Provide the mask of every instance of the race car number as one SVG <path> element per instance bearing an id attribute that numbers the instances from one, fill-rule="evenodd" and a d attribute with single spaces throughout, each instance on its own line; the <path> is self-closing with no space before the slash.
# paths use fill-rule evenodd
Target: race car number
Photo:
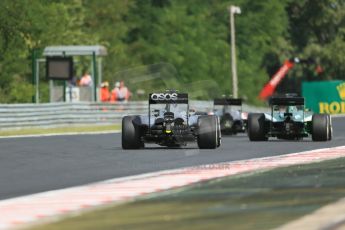
<path id="1" fill-rule="evenodd" d="M 177 100 L 177 95 L 178 97 L 177 93 L 154 93 L 151 95 L 151 99 L 156 101 L 159 100 L 157 101 L 166 100 Z"/>

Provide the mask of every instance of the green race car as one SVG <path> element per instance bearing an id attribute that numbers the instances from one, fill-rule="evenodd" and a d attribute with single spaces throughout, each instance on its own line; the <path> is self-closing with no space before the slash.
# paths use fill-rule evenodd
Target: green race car
<path id="1" fill-rule="evenodd" d="M 296 140 L 300 140 L 311 135 L 313 141 L 327 141 L 332 139 L 332 122 L 329 114 L 313 114 L 305 110 L 304 101 L 304 97 L 285 96 L 287 97 L 274 97 L 269 100 L 269 102 L 271 109 L 271 113 L 250 113 L 248 116 L 248 136 L 251 141 L 267 141 L 269 137 L 275 137 L 279 139 Z"/>

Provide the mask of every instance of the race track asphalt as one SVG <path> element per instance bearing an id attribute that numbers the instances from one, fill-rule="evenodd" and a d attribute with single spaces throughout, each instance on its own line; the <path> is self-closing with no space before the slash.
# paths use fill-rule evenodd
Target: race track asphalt
<path id="1" fill-rule="evenodd" d="M 194 143 L 184 149 L 168 149 L 153 145 L 146 149 L 138 150 L 121 150 L 121 134 L 106 134 L 63 136 L 11 138 L 0 139 L 0 200 L 46 191 L 64 188 L 109 179 L 157 171 L 211 163 L 232 161 L 278 155 L 315 149 L 345 145 L 345 118 L 333 118 L 334 138 L 329 142 L 312 142 L 310 138 L 299 142 L 274 140 L 267 142 L 250 142 L 245 134 L 230 137 L 226 136 L 222 138 L 222 146 L 215 150 L 199 150 Z"/>

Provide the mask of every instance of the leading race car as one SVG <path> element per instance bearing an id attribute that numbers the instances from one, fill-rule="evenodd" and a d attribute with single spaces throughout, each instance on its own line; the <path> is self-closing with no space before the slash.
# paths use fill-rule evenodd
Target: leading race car
<path id="1" fill-rule="evenodd" d="M 302 97 L 286 96 L 288 97 L 274 97 L 269 100 L 269 103 L 271 107 L 271 114 L 263 113 L 252 113 L 248 115 L 248 136 L 251 141 L 267 141 L 269 137 L 276 137 L 279 139 L 300 140 L 311 135 L 313 141 L 327 141 L 332 139 L 332 123 L 330 115 L 326 114 L 314 114 L 305 111 L 304 104 L 304 98 Z"/>
<path id="2" fill-rule="evenodd" d="M 237 99 L 233 98 L 216 98 L 215 100 L 214 98 L 213 109 L 213 113 L 219 117 L 220 121 L 221 133 L 225 135 L 234 135 L 238 133 L 246 132 L 247 114 L 242 111 L 242 99 L 238 98 Z"/>
<path id="3" fill-rule="evenodd" d="M 173 147 L 178 147 L 185 146 L 188 142 L 197 141 L 198 147 L 202 149 L 213 149 L 219 147 L 221 142 L 221 136 L 218 117 L 213 115 L 199 115 L 195 113 L 189 113 L 188 94 L 184 93 L 178 93 L 174 91 L 168 91 L 165 93 L 150 93 L 149 98 L 148 115 L 124 116 L 122 122 L 122 149 L 134 149 L 143 148 L 146 143 L 155 143 L 162 146 Z"/>

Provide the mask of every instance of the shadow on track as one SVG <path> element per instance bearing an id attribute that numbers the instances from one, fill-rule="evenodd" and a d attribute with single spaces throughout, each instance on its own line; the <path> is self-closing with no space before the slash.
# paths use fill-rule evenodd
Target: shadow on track
<path id="1" fill-rule="evenodd" d="M 151 150 L 187 150 L 200 149 L 197 147 L 191 147 L 193 146 L 189 147 L 188 146 L 178 147 L 173 147 L 157 146 L 151 146 L 147 147 L 138 149 L 129 149 L 130 151 L 134 151 Z M 115 147 L 110 150 L 119 150 L 128 151 L 124 149 L 123 149 L 120 147 Z"/>

